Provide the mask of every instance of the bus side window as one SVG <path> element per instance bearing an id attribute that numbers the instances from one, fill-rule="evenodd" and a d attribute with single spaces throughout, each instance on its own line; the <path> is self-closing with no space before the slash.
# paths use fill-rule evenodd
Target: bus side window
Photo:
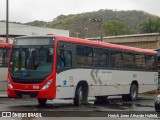
<path id="1" fill-rule="evenodd" d="M 100 66 L 103 67 L 108 67 L 109 65 L 109 51 L 106 49 L 101 49 L 100 59 L 99 63 L 100 61 Z"/>
<path id="2" fill-rule="evenodd" d="M 57 59 L 57 66 L 60 67 L 71 67 L 72 65 L 72 58 L 71 51 L 67 50 L 58 50 L 58 53 L 57 56 L 58 54 Z"/>
<path id="3" fill-rule="evenodd" d="M 67 50 L 65 50 L 64 53 L 64 59 L 65 67 L 71 67 L 72 66 L 72 62 L 71 51 Z"/>
<path id="4" fill-rule="evenodd" d="M 86 47 L 87 51 L 86 52 L 86 64 L 87 68 L 88 66 L 92 66 L 93 64 L 93 48 L 91 47 Z"/>
<path id="5" fill-rule="evenodd" d="M 62 50 L 58 50 L 57 57 L 57 66 L 58 68 L 63 67 L 64 67 L 64 62 L 62 54 Z"/>
<path id="6" fill-rule="evenodd" d="M 76 53 L 76 57 L 77 67 L 92 67 L 93 65 L 93 48 L 88 46 L 78 45 L 77 44 Z"/>
<path id="7" fill-rule="evenodd" d="M 135 62 L 134 59 L 134 54 L 132 53 L 124 52 L 123 55 L 123 68 L 128 69 L 134 69 Z"/>
<path id="8" fill-rule="evenodd" d="M 85 67 L 86 57 L 86 47 L 85 46 L 77 45 L 76 52 L 76 61 L 77 67 Z"/>
<path id="9" fill-rule="evenodd" d="M 152 55 L 147 55 L 146 57 L 147 69 L 150 70 L 156 70 L 156 67 L 155 64 L 156 66 L 155 61 L 155 57 Z"/>
<path id="10" fill-rule="evenodd" d="M 10 53 L 10 49 L 5 47 L 3 48 L 1 48 L 0 51 L 0 66 L 5 67 L 8 65 L 9 57 Z"/>
<path id="11" fill-rule="evenodd" d="M 102 49 L 98 48 L 95 48 L 94 51 L 94 65 L 95 67 L 99 67 L 100 65 L 99 64 L 100 54 L 100 50 Z"/>
<path id="12" fill-rule="evenodd" d="M 140 70 L 145 70 L 146 68 L 146 66 L 145 55 L 141 54 L 136 54 L 135 57 L 136 68 Z"/>
<path id="13" fill-rule="evenodd" d="M 94 53 L 94 63 L 95 67 L 102 67 L 103 68 L 104 67 L 108 67 L 109 65 L 109 51 L 107 49 L 99 48 L 95 48 Z"/>
<path id="14" fill-rule="evenodd" d="M 117 50 L 110 50 L 110 67 L 115 68 L 122 68 L 123 64 L 122 63 L 122 52 Z"/>

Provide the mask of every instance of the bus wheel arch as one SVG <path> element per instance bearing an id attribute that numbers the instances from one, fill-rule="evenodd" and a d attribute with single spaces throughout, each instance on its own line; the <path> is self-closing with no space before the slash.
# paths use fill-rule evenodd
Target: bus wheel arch
<path id="1" fill-rule="evenodd" d="M 126 94 L 122 95 L 123 100 L 126 101 L 135 101 L 137 99 L 138 95 L 138 81 L 134 80 L 133 80 L 130 86 L 130 89 L 129 94 Z"/>
<path id="2" fill-rule="evenodd" d="M 76 106 L 80 106 L 82 104 L 86 104 L 88 99 L 89 88 L 88 85 L 87 81 L 83 80 L 81 81 L 77 84 L 77 86 L 75 91 L 74 104 Z"/>

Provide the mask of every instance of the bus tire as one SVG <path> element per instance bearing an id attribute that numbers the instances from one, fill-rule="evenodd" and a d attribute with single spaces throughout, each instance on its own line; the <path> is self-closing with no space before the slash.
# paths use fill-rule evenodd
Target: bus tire
<path id="1" fill-rule="evenodd" d="M 135 101 L 137 99 L 138 95 L 138 86 L 135 84 L 131 84 L 130 91 L 130 93 L 128 94 L 122 95 L 123 100 L 126 101 Z"/>
<path id="2" fill-rule="evenodd" d="M 42 106 L 46 105 L 47 99 L 44 99 L 38 98 L 38 102 L 40 106 Z"/>
<path id="3" fill-rule="evenodd" d="M 82 95 L 83 93 L 82 88 L 83 87 L 79 86 L 78 87 L 76 90 L 74 101 L 74 105 L 77 106 L 81 106 L 82 102 Z"/>

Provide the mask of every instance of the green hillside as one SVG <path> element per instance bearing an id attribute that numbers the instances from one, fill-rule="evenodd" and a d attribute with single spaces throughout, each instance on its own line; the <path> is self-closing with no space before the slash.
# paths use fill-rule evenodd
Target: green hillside
<path id="1" fill-rule="evenodd" d="M 61 15 L 56 18 L 52 21 L 51 22 L 35 21 L 28 23 L 25 24 L 36 26 L 43 26 L 52 28 L 65 29 L 70 31 L 70 36 L 79 37 L 83 37 L 81 38 L 88 37 L 93 37 L 100 36 L 101 32 L 100 30 L 102 29 L 105 22 L 114 20 L 122 22 L 122 23 L 127 25 L 127 26 L 130 30 L 131 31 L 130 34 L 137 33 L 141 32 L 140 31 L 138 26 L 147 20 L 151 17 L 156 17 L 156 16 L 146 13 L 147 12 L 132 10 L 134 11 L 116 11 L 105 9 L 106 10 L 101 10 L 97 11 L 84 13 L 78 14 L 65 15 Z M 101 27 L 101 22 L 95 22 L 91 21 L 94 19 L 102 19 L 102 25 Z"/>

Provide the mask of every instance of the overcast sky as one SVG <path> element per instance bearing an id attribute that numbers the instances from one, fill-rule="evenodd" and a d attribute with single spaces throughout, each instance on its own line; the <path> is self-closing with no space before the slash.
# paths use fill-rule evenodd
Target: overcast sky
<path id="1" fill-rule="evenodd" d="M 65 15 L 72 14 L 76 14 L 86 12 L 99 11 L 97 10 L 104 9 L 123 10 L 142 10 L 149 13 L 159 16 L 160 16 L 160 0 L 9 0 L 9 19 L 10 21 L 21 22 L 23 23 L 32 21 L 36 20 L 51 21 L 58 16 L 62 14 Z M 6 0 L 0 0 L 0 20 L 5 20 L 6 18 Z"/>

